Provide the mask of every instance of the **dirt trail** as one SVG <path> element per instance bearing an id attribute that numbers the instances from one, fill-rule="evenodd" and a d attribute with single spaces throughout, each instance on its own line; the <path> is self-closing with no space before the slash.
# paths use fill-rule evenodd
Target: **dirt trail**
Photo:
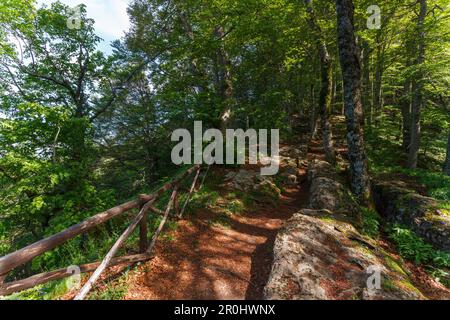
<path id="1" fill-rule="evenodd" d="M 280 205 L 275 208 L 270 208 L 266 206 L 256 206 L 252 211 L 241 215 L 232 215 L 229 228 L 223 227 L 211 226 L 208 222 L 214 213 L 205 209 L 189 220 L 180 221 L 177 229 L 174 233 L 175 241 L 160 241 L 156 251 L 156 258 L 139 267 L 139 271 L 133 274 L 128 291 L 125 299 L 219 299 L 261 299 L 263 290 L 270 273 L 273 246 L 276 235 L 283 222 L 305 205 L 308 200 L 307 183 L 286 190 L 281 197 Z M 301 170 L 300 174 L 304 176 L 306 170 Z M 305 181 L 304 177 L 300 176 L 299 181 Z"/>

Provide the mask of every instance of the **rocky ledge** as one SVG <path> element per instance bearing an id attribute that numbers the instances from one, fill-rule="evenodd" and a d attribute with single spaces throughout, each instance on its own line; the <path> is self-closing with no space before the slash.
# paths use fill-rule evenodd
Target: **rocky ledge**
<path id="1" fill-rule="evenodd" d="M 372 183 L 375 202 L 378 210 L 385 218 L 389 222 L 402 224 L 409 227 L 425 240 L 439 249 L 450 252 L 450 211 L 439 208 L 439 203 L 434 199 L 420 195 L 413 187 L 405 182 L 399 181 L 375 181 Z"/>
<path id="2" fill-rule="evenodd" d="M 401 259 L 385 250 L 378 241 L 365 236 L 359 232 L 361 221 L 361 209 L 352 197 L 343 180 L 329 163 L 314 160 L 309 164 L 308 175 L 311 186 L 309 208 L 301 210 L 290 219 L 279 232 L 275 241 L 271 273 L 265 288 L 264 293 L 266 299 L 306 299 L 310 300 L 321 299 L 331 300 L 344 299 L 365 299 L 369 300 L 390 299 L 427 299 L 412 283 L 409 271 L 404 267 Z M 378 272 L 378 284 L 373 276 Z"/>

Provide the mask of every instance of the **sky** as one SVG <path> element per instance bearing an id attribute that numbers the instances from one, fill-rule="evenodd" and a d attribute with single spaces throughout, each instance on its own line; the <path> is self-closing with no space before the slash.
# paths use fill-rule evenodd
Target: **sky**
<path id="1" fill-rule="evenodd" d="M 99 49 L 108 54 L 112 52 L 110 45 L 111 41 L 118 39 L 124 36 L 124 31 L 129 29 L 130 24 L 126 10 L 129 0 L 61 0 L 59 1 L 71 7 L 75 7 L 83 2 L 87 7 L 87 16 L 95 20 L 95 28 L 98 35 L 103 38 L 103 42 L 99 44 Z M 45 4 L 49 5 L 56 0 L 37 0 L 38 5 Z"/>

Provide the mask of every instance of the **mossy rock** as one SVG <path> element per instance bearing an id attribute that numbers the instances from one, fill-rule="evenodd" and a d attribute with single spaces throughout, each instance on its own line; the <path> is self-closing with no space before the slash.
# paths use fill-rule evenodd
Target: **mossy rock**
<path id="1" fill-rule="evenodd" d="M 423 295 L 411 282 L 406 273 L 394 260 L 386 260 L 381 248 L 376 241 L 370 243 L 370 249 L 366 245 L 363 236 L 349 223 L 337 220 L 325 210 L 313 210 L 303 209 L 292 217 L 281 230 L 276 239 L 274 249 L 274 257 L 271 274 L 264 291 L 265 299 L 282 299 L 286 300 L 305 299 L 388 300 L 426 299 Z M 368 285 L 370 270 L 374 266 L 379 267 L 381 278 L 381 288 L 369 290 Z M 358 238 L 360 241 L 352 241 Z"/>
<path id="2" fill-rule="evenodd" d="M 387 254 L 385 258 L 386 265 L 389 269 L 395 272 L 402 274 L 407 277 L 408 277 L 408 275 L 405 270 L 401 267 L 399 263 L 389 256 Z"/>
<path id="3" fill-rule="evenodd" d="M 252 195 L 253 197 L 256 201 L 265 203 L 269 203 L 273 205 L 277 205 L 279 202 L 281 195 L 281 190 L 272 182 L 268 180 L 265 180 L 260 183 L 255 185 L 253 188 Z"/>
<path id="4" fill-rule="evenodd" d="M 426 241 L 431 244 L 436 248 L 445 251 L 450 252 L 450 216 L 441 210 L 439 204 L 435 199 L 423 196 L 415 192 L 398 182 L 382 181 L 376 181 L 372 184 L 375 202 L 379 212 L 390 222 L 404 225 L 409 227 Z"/>

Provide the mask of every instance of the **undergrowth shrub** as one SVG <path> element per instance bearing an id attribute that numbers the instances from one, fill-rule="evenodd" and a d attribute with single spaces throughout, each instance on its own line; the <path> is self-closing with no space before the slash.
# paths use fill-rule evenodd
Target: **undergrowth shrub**
<path id="1" fill-rule="evenodd" d="M 380 233 L 380 216 L 375 210 L 367 208 L 361 208 L 362 214 L 363 223 L 362 228 L 362 233 L 373 238 L 378 238 L 378 237 Z"/>
<path id="2" fill-rule="evenodd" d="M 393 224 L 388 227 L 388 236 L 396 245 L 399 251 L 400 255 L 406 259 L 413 261 L 417 264 L 428 264 L 440 268 L 450 268 L 450 253 L 434 249 L 432 245 L 427 243 L 420 237 L 411 230 L 398 224 Z"/>

